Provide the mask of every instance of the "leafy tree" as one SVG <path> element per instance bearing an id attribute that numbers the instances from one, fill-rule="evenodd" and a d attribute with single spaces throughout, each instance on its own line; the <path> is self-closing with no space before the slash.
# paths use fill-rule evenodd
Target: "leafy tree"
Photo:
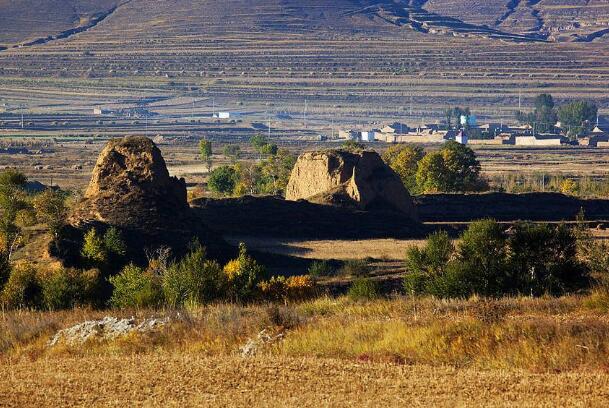
<path id="1" fill-rule="evenodd" d="M 254 147 L 256 151 L 260 151 L 263 147 L 269 144 L 268 140 L 264 135 L 260 134 L 255 134 L 257 135 L 252 136 L 250 140 L 250 144 Z"/>
<path id="2" fill-rule="evenodd" d="M 0 295 L 0 303 L 5 307 L 13 309 L 22 308 L 39 308 L 42 302 L 42 287 L 38 278 L 36 269 L 31 264 L 25 263 L 20 263 L 14 267 L 11 274 Z"/>
<path id="3" fill-rule="evenodd" d="M 212 142 L 204 139 L 200 141 L 199 146 L 200 156 L 201 154 L 201 159 L 206 162 L 208 170 L 208 172 L 211 171 L 212 163 L 212 154 L 213 156 Z"/>
<path id="4" fill-rule="evenodd" d="M 48 227 L 50 232 L 56 240 L 59 236 L 59 234 L 65 224 L 68 212 L 66 204 L 65 194 L 59 191 L 48 189 L 34 197 L 33 206 L 36 211 L 38 220 L 44 222 Z"/>
<path id="5" fill-rule="evenodd" d="M 558 110 L 558 116 L 562 127 L 568 129 L 568 134 L 571 138 L 579 135 L 585 131 L 590 129 L 596 118 L 598 111 L 598 107 L 593 103 L 585 101 L 575 101 L 562 106 Z"/>
<path id="6" fill-rule="evenodd" d="M 406 188 L 412 193 L 418 192 L 416 176 L 418 164 L 426 154 L 421 146 L 407 145 L 392 145 L 383 155 L 383 159 L 400 177 Z"/>
<path id="7" fill-rule="evenodd" d="M 521 223 L 514 228 L 508 240 L 510 269 L 512 281 L 509 286 L 518 289 L 519 293 L 529 294 L 539 296 L 544 294 L 559 295 L 577 290 L 587 286 L 589 282 L 588 270 L 579 260 L 577 254 L 577 238 L 575 232 L 564 225 L 552 226 L 545 224 Z"/>
<path id="8" fill-rule="evenodd" d="M 448 171 L 446 167 L 442 153 L 438 151 L 427 154 L 417 165 L 416 180 L 417 190 L 424 193 L 433 193 L 445 191 L 448 191 L 447 175 Z"/>
<path id="9" fill-rule="evenodd" d="M 260 156 L 265 155 L 273 155 L 277 154 L 278 150 L 278 146 L 269 142 L 268 138 L 261 134 L 256 134 L 250 139 L 250 143 L 259 154 Z"/>
<path id="10" fill-rule="evenodd" d="M 476 158 L 475 154 L 469 147 L 453 141 L 447 141 L 439 151 L 428 154 L 422 159 L 418 163 L 416 175 L 416 183 L 419 191 L 427 193 L 440 192 L 475 191 L 480 189 L 483 185 L 480 176 L 480 164 Z"/>
<path id="11" fill-rule="evenodd" d="M 246 162 L 241 162 L 234 165 L 238 181 L 235 187 L 234 192 L 235 195 L 240 196 L 248 194 L 253 195 L 258 193 L 259 181 L 261 177 L 261 168 L 254 163 Z"/>
<path id="12" fill-rule="evenodd" d="M 257 184 L 259 193 L 276 195 L 284 192 L 289 180 L 297 158 L 287 150 L 281 148 L 277 153 L 266 160 L 260 163 L 259 167 L 260 171 L 256 173 L 259 174 L 260 178 Z"/>
<path id="13" fill-rule="evenodd" d="M 208 181 L 208 188 L 212 191 L 221 194 L 225 195 L 229 195 L 233 193 L 236 184 L 238 180 L 236 171 L 234 167 L 228 166 L 222 166 L 213 170 L 210 174 Z"/>
<path id="14" fill-rule="evenodd" d="M 223 154 L 227 157 L 231 158 L 233 162 L 239 159 L 241 153 L 241 149 L 239 145 L 235 144 L 229 144 L 231 145 L 226 145 L 223 149 Z"/>
<path id="15" fill-rule="evenodd" d="M 407 249 L 406 258 L 406 266 L 408 271 L 415 273 L 419 273 L 429 275 L 434 275 L 443 274 L 447 265 L 454 254 L 455 248 L 447 233 L 443 231 L 432 233 L 428 238 L 425 246 L 421 248 L 417 246 L 412 246 Z"/>
<path id="16" fill-rule="evenodd" d="M 365 146 L 361 143 L 354 140 L 346 140 L 342 145 L 342 149 L 352 152 L 359 152 L 365 150 Z"/>
<path id="17" fill-rule="evenodd" d="M 61 269 L 48 272 L 41 277 L 40 282 L 42 289 L 42 303 L 44 307 L 49 310 L 54 310 L 69 309 L 80 305 L 96 303 L 95 295 L 95 291 L 99 283 L 99 272 L 94 270 L 85 271 L 61 268 Z"/>
<path id="18" fill-rule="evenodd" d="M 0 237 L 2 241 L 2 251 L 7 254 L 9 261 L 21 235 L 21 229 L 18 223 L 18 215 L 29 208 L 25 186 L 27 182 L 27 178 L 21 173 L 13 169 L 9 169 L 4 171 L 0 172 Z"/>
<path id="19" fill-rule="evenodd" d="M 475 154 L 472 149 L 462 144 L 453 141 L 449 141 L 444 144 L 441 150 L 445 165 L 448 171 L 448 187 L 450 191 L 465 191 L 474 190 L 479 187 L 481 166 L 477 159 Z"/>
<path id="20" fill-rule="evenodd" d="M 125 243 L 121 233 L 116 227 L 112 226 L 105 233 L 103 237 L 103 243 L 106 253 L 115 257 L 120 258 L 124 257 L 127 252 L 127 247 Z"/>
<path id="21" fill-rule="evenodd" d="M 268 143 L 268 144 L 263 145 L 259 150 L 260 153 L 264 155 L 276 155 L 278 151 L 278 147 L 276 144 L 272 144 Z"/>
<path id="22" fill-rule="evenodd" d="M 441 297 L 467 297 L 475 294 L 493 297 L 508 295 L 530 295 L 539 296 L 544 294 L 557 295 L 574 292 L 590 285 L 589 270 L 579 259 L 576 234 L 564 225 L 558 227 L 525 223 L 518 224 L 513 227 L 511 234 L 507 234 L 502 226 L 493 220 L 483 220 L 472 223 L 460 238 L 459 244 L 453 249 L 446 236 L 439 235 L 431 236 L 427 245 L 422 249 L 410 249 L 407 255 L 406 263 L 410 273 L 404 277 L 404 288 L 410 294 L 429 294 Z"/>
<path id="23" fill-rule="evenodd" d="M 92 266 L 98 266 L 106 263 L 108 259 L 108 254 L 104 244 L 103 238 L 99 236 L 95 228 L 91 228 L 85 235 L 81 252 L 83 259 Z"/>
<path id="24" fill-rule="evenodd" d="M 548 132 L 553 128 L 557 121 L 557 114 L 553 97 L 549 94 L 540 94 L 535 98 L 534 105 L 535 107 L 533 112 L 528 114 L 521 112 L 517 112 L 517 118 L 521 123 L 530 125 L 535 128 L 536 131 L 541 132 Z"/>

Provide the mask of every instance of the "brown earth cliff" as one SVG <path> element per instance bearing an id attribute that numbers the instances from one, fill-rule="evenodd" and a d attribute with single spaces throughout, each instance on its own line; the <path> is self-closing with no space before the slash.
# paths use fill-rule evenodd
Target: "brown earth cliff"
<path id="1" fill-rule="evenodd" d="M 382 160 L 378 153 L 370 151 L 353 152 L 341 150 L 330 150 L 317 152 L 308 152 L 300 156 L 293 170 L 286 191 L 286 200 L 294 200 L 303 199 L 314 203 L 336 205 L 356 208 L 361 210 L 382 209 L 391 209 L 416 218 L 415 208 L 410 195 L 397 174 L 388 166 Z"/>

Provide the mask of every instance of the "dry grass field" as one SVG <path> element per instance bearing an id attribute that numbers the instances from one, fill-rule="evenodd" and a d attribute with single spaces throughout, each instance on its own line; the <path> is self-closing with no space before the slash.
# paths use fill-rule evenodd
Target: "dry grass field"
<path id="1" fill-rule="evenodd" d="M 4 407 L 109 406 L 152 406 L 301 407 L 367 407 L 400 406 L 469 407 L 473 406 L 496 407 L 540 407 L 573 406 L 602 407 L 609 404 L 609 374 L 601 372 L 544 373 L 538 374 L 514 370 L 459 370 L 447 367 L 407 366 L 393 364 L 344 361 L 334 359 L 265 357 L 248 360 L 232 357 L 211 357 L 183 354 L 163 354 L 148 356 L 120 356 L 40 360 L 33 363 L 6 364 L 0 367 L 0 393 Z"/>
<path id="2" fill-rule="evenodd" d="M 123 405 L 160 406 L 191 405 L 216 406 L 386 406 L 409 404 L 420 406 L 606 406 L 609 402 L 609 323 L 606 312 L 609 303 L 599 303 L 592 297 L 449 301 L 401 298 L 363 302 L 323 297 L 315 301 L 286 305 L 209 305 L 180 312 L 143 310 L 105 312 L 120 316 L 171 316 L 173 323 L 156 333 L 129 336 L 111 341 L 90 341 L 81 346 L 46 346 L 55 331 L 88 319 L 103 317 L 104 312 L 82 310 L 58 312 L 6 312 L 0 315 L 0 395 L 1 406 L 114 406 Z M 263 346 L 254 357 L 241 357 L 239 348 L 262 329 L 283 334 L 283 339 Z"/>

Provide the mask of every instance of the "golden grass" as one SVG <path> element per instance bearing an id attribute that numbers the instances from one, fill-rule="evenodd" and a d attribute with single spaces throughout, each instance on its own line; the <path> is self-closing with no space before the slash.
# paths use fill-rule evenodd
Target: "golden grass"
<path id="1" fill-rule="evenodd" d="M 425 240 L 401 239 L 376 239 L 354 240 L 294 240 L 278 238 L 267 238 L 239 236 L 226 237 L 230 243 L 235 244 L 242 242 L 246 243 L 247 247 L 254 250 L 285 255 L 296 256 L 309 259 L 359 259 L 367 257 L 390 260 L 403 260 L 408 246 L 425 244 Z"/>
<path id="2" fill-rule="evenodd" d="M 289 305 L 262 304 L 246 306 L 223 304 L 195 307 L 180 311 L 156 310 L 126 311 L 4 312 L 0 316 L 0 406 L 98 406 L 135 405 L 158 406 L 176 405 L 255 406 L 384 406 L 408 403 L 438 406 L 563 406 L 567 405 L 606 406 L 609 402 L 609 316 L 598 307 L 598 294 L 587 297 L 452 300 L 395 298 L 363 302 L 327 297 Z M 81 346 L 46 347 L 49 339 L 58 329 L 105 315 L 145 317 L 171 315 L 174 322 L 158 333 L 127 336 L 113 341 L 93 341 Z M 240 358 L 239 348 L 263 329 L 285 334 L 283 340 L 264 346 L 255 358 Z"/>
<path id="3" fill-rule="evenodd" d="M 104 406 L 259 406 L 282 407 L 413 406 L 455 407 L 476 406 L 495 407 L 518 406 L 532 407 L 577 406 L 603 407 L 609 403 L 609 374 L 597 372 L 579 372 L 534 374 L 516 370 L 478 370 L 346 361 L 331 359 L 268 357 L 245 359 L 235 357 L 209 357 L 199 354 L 193 355 L 160 353 L 151 355 L 95 356 L 87 358 L 42 359 L 30 364 L 12 363 L 0 366 L 0 393 L 4 407 Z"/>

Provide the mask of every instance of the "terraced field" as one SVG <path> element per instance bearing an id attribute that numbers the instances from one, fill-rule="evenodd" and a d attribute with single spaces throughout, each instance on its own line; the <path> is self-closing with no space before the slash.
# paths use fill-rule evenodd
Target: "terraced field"
<path id="1" fill-rule="evenodd" d="M 118 4 L 115 11 L 91 28 L 74 35 L 35 46 L 10 49 L 0 53 L 0 107 L 4 105 L 5 115 L 28 113 L 64 113 L 87 112 L 95 106 L 119 107 L 143 105 L 160 113 L 189 115 L 191 101 L 196 101 L 196 112 L 210 114 L 213 106 L 242 111 L 286 112 L 301 126 L 327 128 L 329 122 L 370 123 L 400 119 L 413 124 L 442 118 L 441 110 L 451 105 L 469 105 L 481 118 L 511 120 L 520 102 L 526 108 L 536 93 L 551 92 L 559 99 L 586 98 L 599 102 L 604 113 L 609 105 L 609 50 L 601 34 L 590 42 L 552 43 L 564 20 L 586 28 L 577 35 L 591 35 L 605 23 L 604 1 L 582 3 L 571 0 L 568 7 L 552 1 L 521 3 L 512 13 L 504 1 L 476 2 L 468 0 L 409 2 L 259 0 L 255 2 L 243 1 L 134 0 Z M 519 9 L 538 10 L 546 25 L 537 29 L 517 15 Z"/>

